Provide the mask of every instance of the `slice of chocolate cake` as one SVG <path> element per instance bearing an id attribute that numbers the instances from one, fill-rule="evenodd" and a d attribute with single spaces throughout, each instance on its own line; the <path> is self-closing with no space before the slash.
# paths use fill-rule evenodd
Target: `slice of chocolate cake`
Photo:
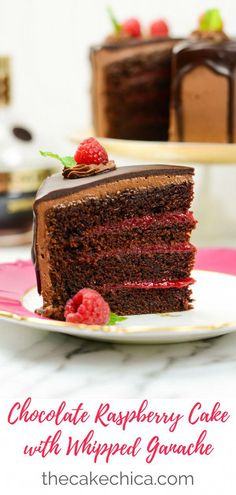
<path id="1" fill-rule="evenodd" d="M 195 249 L 189 242 L 191 232 L 196 223 L 192 214 L 189 210 L 193 195 L 193 168 L 168 165 L 151 165 L 114 168 L 114 163 L 109 161 L 105 164 L 76 164 L 62 175 L 57 174 L 48 178 L 43 184 L 37 195 L 34 207 L 35 219 L 34 252 L 39 290 L 43 297 L 43 315 L 63 320 L 65 303 L 83 288 L 96 289 L 109 304 L 112 311 L 122 315 L 176 311 L 191 309 L 191 291 L 190 286 L 193 281 L 190 275 L 194 263 Z M 84 155 L 76 153 L 75 158 L 84 162 Z"/>

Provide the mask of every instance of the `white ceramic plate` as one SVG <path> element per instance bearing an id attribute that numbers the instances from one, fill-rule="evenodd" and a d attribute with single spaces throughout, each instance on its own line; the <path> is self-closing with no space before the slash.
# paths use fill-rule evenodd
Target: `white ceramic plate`
<path id="1" fill-rule="evenodd" d="M 164 314 L 141 315 L 131 316 L 115 326 L 98 327 L 94 326 L 77 325 L 45 319 L 36 318 L 34 314 L 35 309 L 40 307 L 42 303 L 35 287 L 26 289 L 18 302 L 21 306 L 21 310 L 15 309 L 18 307 L 15 300 L 14 313 L 4 310 L 4 306 L 0 305 L 0 320 L 7 320 L 12 319 L 18 324 L 51 331 L 65 333 L 88 339 L 112 341 L 123 343 L 171 343 L 184 342 L 214 337 L 228 333 L 236 330 L 236 276 L 214 272 L 195 270 L 192 275 L 196 280 L 193 290 L 195 302 L 194 309 L 184 312 Z M 29 264 L 28 269 L 30 274 L 31 268 Z M 24 272 L 28 268 L 23 266 Z M 14 273 L 13 269 L 12 278 Z"/>

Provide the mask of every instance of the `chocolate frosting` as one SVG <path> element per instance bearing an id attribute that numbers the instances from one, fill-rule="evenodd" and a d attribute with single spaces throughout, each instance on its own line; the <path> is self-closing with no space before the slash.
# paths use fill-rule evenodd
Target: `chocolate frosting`
<path id="1" fill-rule="evenodd" d="M 219 42 L 225 41 L 229 39 L 225 32 L 223 31 L 206 31 L 196 30 L 192 32 L 190 36 L 190 39 L 195 40 L 206 40 L 210 41 Z"/>
<path id="2" fill-rule="evenodd" d="M 70 167 L 64 167 L 62 174 L 65 180 L 66 179 L 75 179 L 100 174 L 116 168 L 115 162 L 112 160 L 104 164 L 96 165 L 98 164 L 76 164 L 75 166 L 68 168 Z"/>
<path id="3" fill-rule="evenodd" d="M 36 203 L 40 201 L 45 201 L 56 198 L 63 197 L 78 191 L 98 186 L 105 183 L 117 182 L 117 181 L 135 177 L 150 176 L 152 175 L 157 176 L 165 175 L 172 176 L 193 175 L 195 169 L 185 166 L 167 165 L 163 165 L 137 165 L 121 167 L 108 171 L 107 173 L 84 177 L 70 181 L 68 180 L 64 180 L 60 173 L 52 175 L 45 180 L 38 192 L 36 196 Z"/>
<path id="4" fill-rule="evenodd" d="M 127 42 L 127 40 L 133 39 L 131 35 L 123 31 L 118 32 L 120 33 L 113 33 L 107 36 L 105 40 L 105 42 L 106 44 L 119 43 Z"/>
<path id="5" fill-rule="evenodd" d="M 183 77 L 196 67 L 202 65 L 207 66 L 217 74 L 225 76 L 228 80 L 229 95 L 228 100 L 228 120 L 227 124 L 228 132 L 228 142 L 233 143 L 234 123 L 234 106 L 235 102 L 234 85 L 234 76 L 236 64 L 236 40 L 227 40 L 219 42 L 203 39 L 180 43 L 175 46 L 173 51 L 174 55 L 174 59 L 173 63 L 174 69 L 173 98 L 173 102 L 177 120 L 177 124 L 178 140 L 184 141 L 184 124 L 182 112 L 181 91 Z"/>

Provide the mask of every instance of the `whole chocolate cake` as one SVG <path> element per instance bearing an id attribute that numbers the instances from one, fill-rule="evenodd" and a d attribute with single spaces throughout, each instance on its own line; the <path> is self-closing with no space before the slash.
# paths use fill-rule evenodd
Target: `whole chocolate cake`
<path id="1" fill-rule="evenodd" d="M 58 319 L 64 319 L 64 308 L 67 301 L 83 288 L 96 289 L 110 306 L 112 312 L 123 315 L 164 312 L 186 310 L 191 308 L 191 291 L 190 286 L 193 282 L 190 275 L 194 263 L 195 249 L 189 242 L 191 232 L 196 222 L 189 209 L 193 196 L 193 168 L 168 165 L 142 165 L 116 168 L 114 162 L 108 160 L 107 155 L 101 164 L 105 151 L 101 146 L 101 151 L 89 158 L 85 164 L 85 155 L 81 151 L 83 147 L 97 146 L 97 141 L 91 138 L 81 143 L 75 156 L 75 162 L 68 166 L 68 156 L 64 160 L 64 172 L 50 177 L 44 182 L 37 195 L 34 207 L 35 219 L 34 252 L 39 291 L 43 297 L 43 315 Z"/>
<path id="2" fill-rule="evenodd" d="M 146 36 L 137 25 L 131 23 L 125 31 L 121 29 L 106 40 L 101 46 L 91 49 L 93 118 L 96 135 L 113 138 L 162 141 L 236 143 L 236 41 L 228 39 L 225 33 L 222 18 L 218 9 L 209 9 L 200 17 L 197 29 L 185 41 L 169 37 L 168 27 L 160 29 L 160 22 L 154 23 L 155 29 Z"/>

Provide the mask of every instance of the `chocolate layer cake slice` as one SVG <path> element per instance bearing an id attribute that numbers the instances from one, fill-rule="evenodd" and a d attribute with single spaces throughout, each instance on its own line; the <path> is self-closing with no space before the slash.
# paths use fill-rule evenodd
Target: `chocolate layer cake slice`
<path id="1" fill-rule="evenodd" d="M 82 288 L 96 289 L 109 304 L 113 312 L 123 315 L 177 311 L 191 309 L 191 271 L 194 265 L 195 249 L 189 242 L 191 232 L 196 223 L 189 209 L 193 195 L 193 168 L 168 165 L 147 165 L 116 168 L 96 175 L 84 177 L 71 176 L 72 180 L 65 179 L 59 174 L 49 177 L 43 184 L 37 195 L 34 207 L 35 221 L 34 254 L 38 279 L 38 287 L 43 297 L 43 315 L 58 319 L 63 319 L 65 303 Z"/>

